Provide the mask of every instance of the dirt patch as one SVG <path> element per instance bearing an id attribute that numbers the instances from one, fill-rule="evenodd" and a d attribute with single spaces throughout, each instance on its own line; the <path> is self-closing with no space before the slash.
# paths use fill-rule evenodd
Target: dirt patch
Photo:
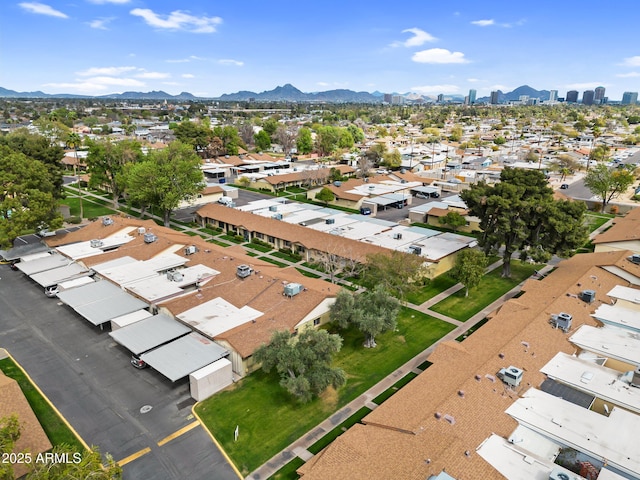
<path id="1" fill-rule="evenodd" d="M 330 385 L 319 397 L 326 405 L 332 407 L 332 408 L 336 406 L 338 401 L 338 395 L 336 390 Z"/>

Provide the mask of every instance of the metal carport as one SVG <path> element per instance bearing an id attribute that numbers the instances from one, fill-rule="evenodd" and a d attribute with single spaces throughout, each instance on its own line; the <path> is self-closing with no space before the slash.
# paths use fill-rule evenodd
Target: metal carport
<path id="1" fill-rule="evenodd" d="M 171 341 L 191 332 L 190 328 L 164 314 L 159 314 L 111 332 L 109 334 L 115 341 L 126 348 L 134 354 L 138 355 L 142 353 Z"/>
<path id="2" fill-rule="evenodd" d="M 40 285 L 45 288 L 51 286 L 56 285 L 62 282 L 90 275 L 93 272 L 79 264 L 74 262 L 68 265 L 48 270 L 31 275 L 31 278 Z"/>
<path id="3" fill-rule="evenodd" d="M 148 307 L 149 305 L 127 293 L 117 286 L 106 280 L 102 280 L 94 283 L 58 293 L 58 297 L 64 303 L 68 305 L 87 320 L 94 325 L 100 325 L 116 317 Z"/>
<path id="4" fill-rule="evenodd" d="M 45 257 L 29 261 L 22 261 L 16 264 L 16 267 L 24 273 L 30 276 L 37 273 L 69 265 L 74 261 L 60 254 L 52 254 Z"/>
<path id="5" fill-rule="evenodd" d="M 144 354 L 140 358 L 173 382 L 185 377 L 193 372 L 226 356 L 230 353 L 219 345 L 196 332 L 192 333 Z"/>

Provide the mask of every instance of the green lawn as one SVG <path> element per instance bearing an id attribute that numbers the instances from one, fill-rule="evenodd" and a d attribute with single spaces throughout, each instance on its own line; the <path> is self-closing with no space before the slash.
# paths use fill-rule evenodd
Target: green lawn
<path id="1" fill-rule="evenodd" d="M 335 364 L 347 372 L 347 384 L 337 391 L 329 390 L 321 397 L 307 404 L 298 404 L 279 386 L 277 377 L 273 371 L 270 375 L 257 371 L 236 384 L 233 390 L 221 392 L 199 404 L 196 408 L 203 421 L 220 443 L 242 473 L 246 475 L 345 405 L 453 329 L 453 325 L 443 322 L 417 311 L 403 307 L 398 318 L 397 331 L 385 333 L 376 338 L 378 345 L 375 349 L 366 349 L 362 346 L 364 339 L 362 333 L 352 330 L 338 332 L 344 337 L 342 350 L 335 356 Z M 238 442 L 234 442 L 234 429 L 239 426 Z"/>
<path id="2" fill-rule="evenodd" d="M 300 258 L 291 255 L 283 252 L 278 251 L 271 253 L 271 257 L 272 256 L 286 260 L 292 263 L 296 263 L 300 261 Z"/>
<path id="3" fill-rule="evenodd" d="M 342 422 L 313 444 L 306 450 L 316 455 L 318 453 L 331 443 L 339 436 L 355 424 L 360 422 L 361 419 L 372 411 L 369 407 L 362 407 L 355 413 Z"/>
<path id="4" fill-rule="evenodd" d="M 265 253 L 270 251 L 273 250 L 273 247 L 267 246 L 262 245 L 254 243 L 248 243 L 244 245 L 245 247 Z"/>
<path id="5" fill-rule="evenodd" d="M 233 235 L 223 234 L 225 235 L 220 235 L 219 238 L 233 243 L 238 244 L 244 243 L 244 240 Z"/>
<path id="6" fill-rule="evenodd" d="M 106 206 L 95 203 L 87 198 L 84 198 L 82 202 L 83 208 L 83 218 L 93 218 L 116 213 L 115 211 Z M 66 198 L 60 203 L 69 206 L 71 216 L 80 216 L 80 198 Z"/>
<path id="7" fill-rule="evenodd" d="M 480 284 L 469 292 L 469 296 L 465 298 L 465 288 L 441 301 L 432 307 L 432 310 L 443 314 L 461 321 L 467 320 L 534 273 L 534 271 L 540 269 L 544 265 L 538 265 L 524 264 L 517 260 L 512 260 L 511 265 L 511 278 L 501 278 L 502 268 L 498 268 L 487 274 L 483 278 Z"/>
<path id="8" fill-rule="evenodd" d="M 286 267 L 289 265 L 282 262 L 277 261 L 269 257 L 263 256 L 261 257 L 257 257 L 260 259 L 280 267 Z"/>
<path id="9" fill-rule="evenodd" d="M 594 231 L 598 228 L 605 224 L 607 222 L 616 215 L 599 213 L 590 212 L 586 212 L 584 218 L 584 223 L 588 228 L 590 233 Z"/>
<path id="10" fill-rule="evenodd" d="M 429 282 L 428 285 L 422 288 L 416 292 L 407 296 L 407 300 L 414 305 L 420 305 L 440 293 L 457 284 L 457 281 L 446 273 L 440 275 Z"/>
<path id="11" fill-rule="evenodd" d="M 314 278 L 321 278 L 321 276 L 307 271 L 303 269 L 296 267 L 295 267 L 301 274 L 307 277 Z"/>
<path id="12" fill-rule="evenodd" d="M 297 480 L 299 477 L 295 471 L 302 466 L 306 462 L 298 457 L 294 457 L 292 460 L 279 470 L 272 475 L 268 480 Z"/>
<path id="13" fill-rule="evenodd" d="M 0 359 L 0 368 L 7 376 L 16 380 L 19 384 L 23 392 L 35 414 L 53 445 L 67 444 L 79 451 L 84 451 L 84 447 L 72 431 L 67 426 L 56 412 L 11 358 Z"/>

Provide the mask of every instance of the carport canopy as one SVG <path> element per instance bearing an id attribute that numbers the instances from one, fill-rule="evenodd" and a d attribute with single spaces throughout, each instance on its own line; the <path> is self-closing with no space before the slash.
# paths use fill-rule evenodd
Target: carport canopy
<path id="1" fill-rule="evenodd" d="M 111 332 L 109 334 L 115 341 L 137 355 L 176 339 L 190 332 L 190 328 L 164 314 L 158 314 Z"/>
<path id="2" fill-rule="evenodd" d="M 229 352 L 225 349 L 211 340 L 195 332 L 187 335 L 141 355 L 141 359 L 173 382 L 185 377 L 199 369 L 227 356 Z"/>
<path id="3" fill-rule="evenodd" d="M 144 308 L 148 308 L 148 304 L 138 299 L 127 293 L 117 286 L 106 280 L 102 280 L 83 286 L 82 286 L 58 293 L 58 297 L 64 303 L 68 305 L 87 320 L 94 325 L 100 325 L 112 319 Z"/>
<path id="4" fill-rule="evenodd" d="M 411 189 L 412 192 L 419 193 L 427 194 L 439 192 L 439 188 L 432 186 L 419 186 Z"/>
<path id="5" fill-rule="evenodd" d="M 67 280 L 88 276 L 91 272 L 86 268 L 75 262 L 68 265 L 48 270 L 31 275 L 31 278 L 36 282 L 45 288 L 51 286 L 56 285 Z"/>
<path id="6" fill-rule="evenodd" d="M 17 268 L 27 275 L 30 276 L 37 273 L 68 265 L 74 261 L 62 255 L 56 254 L 52 254 L 44 257 L 35 259 L 30 261 L 22 261 L 16 264 Z"/>

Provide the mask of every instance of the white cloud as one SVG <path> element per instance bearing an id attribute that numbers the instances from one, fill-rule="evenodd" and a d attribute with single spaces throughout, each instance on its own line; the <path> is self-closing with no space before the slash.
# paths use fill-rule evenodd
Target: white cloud
<path id="1" fill-rule="evenodd" d="M 24 2 L 17 4 L 25 10 L 31 13 L 44 15 L 56 17 L 61 18 L 70 18 L 62 12 L 55 9 L 48 5 L 36 2 Z"/>
<path id="2" fill-rule="evenodd" d="M 169 73 L 157 72 L 143 72 L 135 75 L 136 78 L 153 79 L 161 79 L 168 78 L 171 76 Z"/>
<path id="3" fill-rule="evenodd" d="M 195 75 L 187 73 L 186 74 L 182 74 L 181 77 L 187 79 L 195 78 Z"/>
<path id="4" fill-rule="evenodd" d="M 145 83 L 135 79 L 131 78 L 123 78 L 109 77 L 104 76 L 100 77 L 95 77 L 87 79 L 86 83 L 91 83 L 99 85 L 112 86 L 139 87 L 145 85 Z"/>
<path id="5" fill-rule="evenodd" d="M 471 24 L 476 25 L 482 27 L 491 26 L 495 24 L 494 20 L 492 19 L 488 19 L 486 20 L 482 20 L 472 21 Z"/>
<path id="6" fill-rule="evenodd" d="M 108 30 L 106 26 L 106 24 L 107 24 L 113 20 L 114 20 L 114 17 L 109 17 L 107 18 L 102 18 L 91 21 L 89 24 L 90 27 L 95 29 Z"/>
<path id="7" fill-rule="evenodd" d="M 317 82 L 317 85 L 321 87 L 325 87 L 329 86 L 329 83 L 325 82 Z"/>
<path id="8" fill-rule="evenodd" d="M 126 4 L 130 2 L 132 0 L 87 0 L 91 3 L 96 4 Z"/>
<path id="9" fill-rule="evenodd" d="M 203 58 L 192 55 L 191 56 L 181 59 L 170 59 L 165 61 L 168 63 L 187 63 L 196 60 L 206 60 Z"/>
<path id="10" fill-rule="evenodd" d="M 479 81 L 479 79 L 475 78 L 469 78 L 468 77 L 467 82 L 471 83 L 475 83 Z"/>
<path id="11" fill-rule="evenodd" d="M 628 72 L 630 73 L 618 74 L 617 73 L 616 77 L 623 78 L 629 78 L 640 77 L 640 73 L 638 72 Z"/>
<path id="12" fill-rule="evenodd" d="M 435 48 L 416 52 L 412 57 L 412 61 L 419 63 L 441 64 L 464 63 L 470 62 L 464 58 L 464 54 L 460 52 L 452 52 L 446 49 Z"/>
<path id="13" fill-rule="evenodd" d="M 396 47 L 402 46 L 407 47 L 415 47 L 423 45 L 424 43 L 437 41 L 437 39 L 427 32 L 421 29 L 417 28 L 410 28 L 402 31 L 402 33 L 411 33 L 414 35 L 402 43 L 398 41 L 394 42 L 389 46 Z"/>
<path id="14" fill-rule="evenodd" d="M 244 65 L 244 62 L 235 60 L 233 59 L 221 59 L 217 61 L 219 62 L 218 63 L 222 65 L 242 66 Z"/>
<path id="15" fill-rule="evenodd" d="M 621 65 L 623 66 L 636 67 L 640 66 L 640 56 L 632 56 L 634 57 L 629 57 L 624 59 L 623 63 Z"/>
<path id="16" fill-rule="evenodd" d="M 453 94 L 459 92 L 459 87 L 455 85 L 444 84 L 442 85 L 435 85 L 415 86 L 410 88 L 410 90 L 416 92 L 424 94 Z"/>
<path id="17" fill-rule="evenodd" d="M 119 75 L 123 73 L 132 71 L 137 70 L 137 67 L 129 66 L 122 67 L 93 67 L 88 69 L 84 71 L 76 72 L 77 75 L 82 76 L 114 76 Z"/>
<path id="18" fill-rule="evenodd" d="M 183 30 L 195 33 L 212 33 L 216 31 L 216 26 L 223 22 L 220 17 L 197 17 L 185 12 L 178 10 L 172 12 L 168 15 L 160 15 L 149 9 L 136 8 L 130 11 L 130 15 L 138 16 L 144 19 L 147 24 L 153 27 L 172 30 Z"/>

